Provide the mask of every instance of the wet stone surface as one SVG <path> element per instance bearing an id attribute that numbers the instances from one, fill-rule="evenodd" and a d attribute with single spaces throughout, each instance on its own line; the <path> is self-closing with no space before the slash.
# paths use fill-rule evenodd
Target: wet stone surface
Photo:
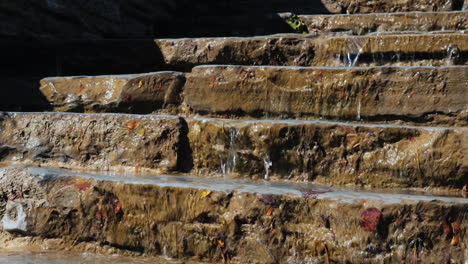
<path id="1" fill-rule="evenodd" d="M 181 166 L 185 153 L 183 136 L 184 122 L 176 116 L 155 116 L 119 115 L 109 114 L 105 115 L 52 113 L 39 114 L 31 113 L 10 113 L 3 116 L 0 126 L 1 131 L 0 138 L 1 160 L 7 162 L 20 162 L 46 164 L 59 167 L 96 169 L 101 170 L 123 170 L 127 169 L 136 170 L 143 168 L 159 171 L 183 170 Z"/>
<path id="2" fill-rule="evenodd" d="M 466 30 L 468 26 L 465 22 L 467 13 L 466 11 L 458 11 L 456 12 L 412 12 L 390 13 L 384 13 L 357 15 L 301 15 L 299 17 L 307 27 L 309 32 L 330 32 L 351 31 L 355 34 L 362 35 L 374 32 L 414 31 L 462 30 Z M 287 14 L 282 15 L 287 17 Z"/>
<path id="3" fill-rule="evenodd" d="M 94 112 L 121 112 L 146 113 L 165 108 L 170 108 L 176 106 L 181 102 L 180 93 L 184 85 L 185 79 L 183 73 L 171 72 L 156 72 L 158 73 L 101 76 L 55 77 L 42 79 L 40 89 L 50 103 L 54 108 L 55 111 Z"/>
<path id="4" fill-rule="evenodd" d="M 386 199 L 363 195 L 364 200 L 348 201 L 333 196 L 334 189 L 315 198 L 308 197 L 304 198 L 286 194 L 263 194 L 239 191 L 234 188 L 249 185 L 231 183 L 227 189 L 208 192 L 199 185 L 188 183 L 179 186 L 180 181 L 147 176 L 143 179 L 132 177 L 111 177 L 38 168 L 9 167 L 0 169 L 3 181 L 21 180 L 33 182 L 33 187 L 39 186 L 41 192 L 30 191 L 27 199 L 35 199 L 43 204 L 29 210 L 27 218 L 31 224 L 31 232 L 41 239 L 29 241 L 17 234 L 2 233 L 2 246 L 11 246 L 21 241 L 31 246 L 36 242 L 60 238 L 60 244 L 56 244 L 55 248 L 65 248 L 74 243 L 75 249 L 84 249 L 81 241 L 97 241 L 101 246 L 87 249 L 97 251 L 101 247 L 109 245 L 134 255 L 160 255 L 173 258 L 217 262 L 229 259 L 233 263 L 257 262 L 262 263 L 299 261 L 323 261 L 369 263 L 380 259 L 391 262 L 413 259 L 414 251 L 423 263 L 438 263 L 448 257 L 457 261 L 463 260 L 463 250 L 466 240 L 462 235 L 458 245 L 452 246 L 446 239 L 441 221 L 461 223 L 460 230 L 466 230 L 466 199 L 432 197 L 422 200 L 411 195 L 394 204 L 380 203 Z M 373 219 L 373 229 L 363 229 L 363 212 L 369 208 L 381 212 L 381 216 Z M 79 202 L 75 205 L 64 205 L 60 202 L 65 192 L 73 192 Z M 262 185 L 266 187 L 265 192 L 269 193 L 269 185 L 264 183 L 256 187 L 258 191 L 263 192 Z M 14 201 L 21 202 L 26 197 L 18 197 Z M 446 199 L 451 203 L 439 201 Z"/>
<path id="5" fill-rule="evenodd" d="M 268 116 L 277 117 L 286 116 L 293 117 L 310 116 L 308 117 L 350 120 L 390 120 L 395 119 L 428 123 L 432 121 L 454 125 L 465 126 L 467 109 L 465 96 L 468 67 L 400 67 L 350 68 L 277 67 L 227 66 L 198 66 L 188 76 L 184 91 L 185 102 L 193 111 L 204 114 L 221 114 L 261 117 Z M 431 113 L 437 113 L 436 117 Z"/>
<path id="6" fill-rule="evenodd" d="M 265 178 L 301 181 L 316 181 L 324 183 L 345 184 L 358 184 L 377 187 L 450 186 L 457 189 L 461 188 L 466 180 L 466 165 L 463 160 L 464 152 L 463 142 L 467 132 L 466 128 L 409 127 L 409 126 L 358 124 L 322 121 L 268 120 L 240 120 L 196 118 L 188 119 L 189 129 L 188 137 L 193 154 L 194 171 L 201 175 L 223 172 L 234 177 L 257 179 Z"/>

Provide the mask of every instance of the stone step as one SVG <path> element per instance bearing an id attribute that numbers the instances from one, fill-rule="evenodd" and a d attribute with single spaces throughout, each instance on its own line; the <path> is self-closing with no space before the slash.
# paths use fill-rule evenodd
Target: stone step
<path id="1" fill-rule="evenodd" d="M 174 72 L 154 72 L 156 73 L 120 75 L 94 76 L 58 77 L 54 77 L 42 79 L 40 89 L 49 102 L 54 108 L 55 111 L 95 112 L 122 112 L 145 113 L 152 112 L 158 109 L 165 108 L 180 104 L 180 94 L 183 88 L 185 81 L 184 73 Z"/>
<path id="2" fill-rule="evenodd" d="M 468 66 L 428 67 L 413 67 L 329 68 L 250 66 L 208 66 L 196 66 L 188 76 L 184 91 L 184 101 L 194 112 L 206 114 L 249 116 L 257 117 L 274 116 L 305 117 L 309 116 L 349 120 L 368 120 L 379 121 L 402 120 L 420 123 L 424 122 L 466 126 L 467 108 L 466 101 Z"/>
<path id="3" fill-rule="evenodd" d="M 186 39 L 168 39 L 156 40 L 166 64 L 179 69 L 187 70 L 197 65 L 209 64 L 302 66 L 339 66 L 414 65 L 434 65 L 467 64 L 468 35 L 463 33 L 431 32 L 433 33 L 391 34 L 372 34 L 364 36 L 302 35 L 288 35 L 245 38 L 208 38 Z"/>
<path id="4" fill-rule="evenodd" d="M 304 184 L 274 184 L 263 182 L 247 182 L 228 180 L 200 179 L 192 177 L 89 174 L 57 169 L 13 166 L 0 168 L 0 186 L 5 198 L 0 199 L 0 210 L 2 218 L 2 230 L 1 235 L 6 246 L 22 241 L 24 246 L 48 245 L 49 249 L 117 253 L 131 255 L 162 256 L 175 259 L 214 262 L 247 263 L 285 263 L 289 262 L 352 263 L 399 262 L 416 258 L 423 263 L 442 263 L 448 259 L 457 262 L 463 262 L 467 240 L 461 231 L 467 228 L 465 213 L 468 209 L 468 200 L 463 198 L 433 196 L 426 194 L 376 193 L 342 189 L 336 189 Z M 34 237 L 25 242 L 23 236 Z"/>
<path id="5" fill-rule="evenodd" d="M 468 34 L 458 33 L 433 32 L 431 33 L 418 33 L 406 34 L 408 33 L 382 34 L 378 33 L 361 36 L 346 37 L 342 36 L 332 37 L 328 39 L 324 39 L 321 43 L 317 44 L 317 51 L 314 60 L 314 65 L 321 66 L 357 66 L 404 65 L 410 66 L 427 65 L 437 66 L 450 65 L 466 65 L 468 62 Z M 336 58 L 335 60 L 330 61 L 330 58 Z"/>
<path id="6" fill-rule="evenodd" d="M 468 30 L 468 11 L 454 11 L 452 12 L 409 12 L 387 13 L 354 14 L 350 15 L 298 15 L 299 20 L 308 28 L 308 32 L 331 32 L 350 31 L 354 34 L 363 35 L 373 32 L 412 31 L 433 31 L 456 30 Z M 280 14 L 285 19 L 291 16 L 291 13 Z"/>
<path id="7" fill-rule="evenodd" d="M 126 170 L 149 169 L 155 171 L 183 171 L 188 147 L 185 139 L 187 130 L 185 121 L 175 116 L 169 116 L 110 114 L 75 114 L 53 113 L 4 113 L 0 117 L 0 155 L 2 161 L 22 161 L 61 167 L 101 170 L 113 169 Z"/>
<path id="8" fill-rule="evenodd" d="M 445 11 L 460 10 L 464 4 L 462 0 L 457 0 L 438 2 L 434 2 L 429 0 L 415 1 L 411 1 L 407 0 L 403 1 L 391 1 L 391 2 L 384 0 L 372 1 L 360 0 L 356 1 L 348 0 L 341 1 L 327 0 L 322 1 L 330 13 L 344 14 L 367 13 L 383 13 L 417 11 Z"/>
<path id="9" fill-rule="evenodd" d="M 462 65 L 467 63 L 468 34 L 458 33 L 426 33 L 422 34 L 372 34 L 365 36 L 346 36 L 334 34 L 305 35 L 297 34 L 286 34 L 260 37 L 232 38 L 161 39 L 157 40 L 148 39 L 128 40 L 65 40 L 61 41 L 43 40 L 32 41 L 7 40 L 0 42 L 0 56 L 5 69 L 0 74 L 4 87 L 13 87 L 0 98 L 0 109 L 5 110 L 13 109 L 24 111 L 48 109 L 45 100 L 37 93 L 36 84 L 45 76 L 67 76 L 138 73 L 167 70 L 190 71 L 194 66 L 206 64 L 297 66 L 336 66 L 415 65 Z M 25 63 L 26 57 L 32 63 Z"/>
<path id="10" fill-rule="evenodd" d="M 467 180 L 467 164 L 464 158 L 464 143 L 468 132 L 468 128 L 446 127 L 421 127 L 394 125 L 360 124 L 320 121 L 280 120 L 240 120 L 201 118 L 188 118 L 184 120 L 175 116 L 104 114 L 26 113 L 5 113 L 0 124 L 0 161 L 6 164 L 13 162 L 67 168 L 118 171 L 135 171 L 160 173 L 165 171 L 188 172 L 202 176 L 224 177 L 229 176 L 250 179 L 266 179 L 276 181 L 315 181 L 320 183 L 374 187 L 441 187 L 459 190 Z"/>
<path id="11" fill-rule="evenodd" d="M 279 120 L 238 120 L 203 118 L 188 119 L 189 131 L 188 137 L 191 147 L 194 167 L 193 171 L 199 175 L 211 175 L 218 176 L 219 172 L 234 177 L 275 180 L 312 181 L 330 184 L 347 184 L 379 187 L 446 186 L 457 189 L 461 188 L 468 179 L 467 173 L 468 165 L 464 158 L 464 143 L 468 134 L 468 128 L 415 127 L 409 126 L 361 124 L 323 121 Z"/>
<path id="12" fill-rule="evenodd" d="M 168 113 L 184 113 L 188 110 L 203 114 L 264 117 L 307 117 L 339 119 L 345 120 L 402 121 L 447 126 L 467 126 L 467 110 L 465 96 L 468 71 L 467 66 L 423 67 L 326 68 L 251 66 L 215 66 L 196 66 L 185 80 L 184 73 L 162 72 L 137 75 L 88 76 L 70 77 L 54 77 L 41 80 L 41 91 L 56 111 L 91 112 Z M 228 100 L 218 100 L 221 98 L 231 98 Z"/>

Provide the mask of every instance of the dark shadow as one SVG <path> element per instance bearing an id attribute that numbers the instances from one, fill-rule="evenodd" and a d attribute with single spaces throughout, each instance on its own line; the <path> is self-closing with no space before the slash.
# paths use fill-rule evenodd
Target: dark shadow
<path id="1" fill-rule="evenodd" d="M 304 14 L 329 13 L 320 0 L 280 0 L 272 0 L 267 2 L 258 0 L 204 0 L 200 1 L 178 0 L 138 0 L 124 1 L 106 0 L 96 1 L 86 0 L 72 1 L 60 0 L 38 1 L 17 0 L 0 2 L 0 16 L 2 20 L 0 27 L 0 81 L 2 85 L 0 100 L 0 110 L 9 111 L 42 111 L 52 109 L 39 90 L 41 78 L 56 76 L 118 74 L 149 72 L 161 70 L 174 70 L 165 66 L 160 50 L 153 41 L 154 38 L 207 37 L 266 35 L 276 33 L 291 33 L 293 29 L 276 13 L 285 12 Z"/>
<path id="2" fill-rule="evenodd" d="M 163 58 L 156 44 L 151 39 L 123 40 L 110 40 L 106 39 L 96 40 L 66 40 L 22 39 L 17 38 L 0 41 L 0 81 L 2 85 L 0 100 L 0 110 L 7 111 L 39 111 L 50 110 L 50 106 L 39 90 L 41 79 L 46 77 L 61 76 L 116 74 L 141 73 L 161 70 L 165 69 Z"/>
<path id="3" fill-rule="evenodd" d="M 193 157 L 192 153 L 193 153 L 188 136 L 189 130 L 188 124 L 187 123 L 185 119 L 181 118 L 179 118 L 179 119 L 181 125 L 181 129 L 179 139 L 179 144 L 177 147 L 177 151 L 178 155 L 177 160 L 177 171 L 182 172 L 189 172 L 193 169 L 194 165 L 193 161 Z"/>
<path id="4" fill-rule="evenodd" d="M 266 35 L 280 33 L 293 33 L 292 29 L 277 13 L 312 14 L 328 14 L 330 13 L 320 0 L 272 0 L 268 1 L 256 0 L 222 0 L 218 1 L 214 0 L 207 0 L 194 2 L 190 0 L 180 0 L 176 11 L 177 19 L 162 21 L 157 19 L 154 29 L 154 34 L 157 35 L 171 37 L 205 37 L 228 36 L 243 36 Z"/>

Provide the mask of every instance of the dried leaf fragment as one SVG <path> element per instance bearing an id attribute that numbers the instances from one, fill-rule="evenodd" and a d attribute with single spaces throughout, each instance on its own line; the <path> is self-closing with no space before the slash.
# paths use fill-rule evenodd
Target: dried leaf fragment
<path id="1" fill-rule="evenodd" d="M 202 192 L 201 198 L 204 198 L 209 196 L 212 192 L 211 190 L 206 190 Z"/>
<path id="2" fill-rule="evenodd" d="M 222 240 L 217 240 L 219 246 L 222 248 L 225 246 L 225 242 Z"/>
<path id="3" fill-rule="evenodd" d="M 459 243 L 459 237 L 458 235 L 454 235 L 451 241 L 451 245 L 454 246 L 458 245 Z"/>
<path id="4" fill-rule="evenodd" d="M 268 210 L 266 215 L 269 216 L 271 216 L 273 212 L 273 208 L 271 206 Z"/>
<path id="5" fill-rule="evenodd" d="M 360 226 L 366 231 L 367 231 L 371 232 L 377 230 L 377 228 L 379 224 L 382 217 L 382 214 L 380 210 L 374 207 L 371 207 L 362 212 L 361 217 L 361 221 Z"/>
<path id="6" fill-rule="evenodd" d="M 145 129 L 141 128 L 143 129 L 139 129 L 138 132 L 139 135 L 144 136 L 145 134 Z"/>
<path id="7" fill-rule="evenodd" d="M 78 90 L 77 91 L 78 94 L 83 92 L 84 88 L 85 90 L 85 85 L 84 87 L 81 83 L 80 86 Z"/>
<path id="8" fill-rule="evenodd" d="M 125 123 L 125 127 L 126 126 L 128 132 L 134 129 L 135 129 L 139 128 L 140 124 L 139 122 L 133 121 L 129 121 Z"/>

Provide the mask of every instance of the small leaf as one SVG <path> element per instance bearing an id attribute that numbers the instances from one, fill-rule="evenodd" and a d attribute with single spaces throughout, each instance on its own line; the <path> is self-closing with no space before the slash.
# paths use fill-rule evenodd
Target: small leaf
<path id="1" fill-rule="evenodd" d="M 222 240 L 217 240 L 219 246 L 222 248 L 225 246 L 225 242 Z"/>
<path id="2" fill-rule="evenodd" d="M 141 128 L 143 129 L 139 129 L 138 132 L 139 135 L 144 136 L 145 134 L 145 129 Z"/>
<path id="3" fill-rule="evenodd" d="M 83 92 L 83 91 L 85 88 L 81 83 L 80 86 L 77 92 L 78 94 Z"/>
<path id="4" fill-rule="evenodd" d="M 139 122 L 133 121 L 128 121 L 130 122 L 126 122 L 125 125 L 127 129 L 127 131 L 131 131 L 131 130 L 139 128 L 140 124 Z"/>
<path id="5" fill-rule="evenodd" d="M 361 221 L 360 225 L 365 231 L 369 231 L 369 232 L 377 230 L 377 228 L 379 224 L 382 217 L 382 214 L 380 210 L 374 207 L 371 207 L 362 212 L 361 217 Z"/>
<path id="6" fill-rule="evenodd" d="M 201 198 L 204 198 L 210 195 L 212 192 L 211 190 L 206 190 L 202 192 Z"/>
<path id="7" fill-rule="evenodd" d="M 273 212 L 273 208 L 271 206 L 268 210 L 266 215 L 269 216 L 271 216 Z"/>
<path id="8" fill-rule="evenodd" d="M 141 88 L 143 85 L 144 84 L 143 81 L 139 81 L 138 88 Z"/>

